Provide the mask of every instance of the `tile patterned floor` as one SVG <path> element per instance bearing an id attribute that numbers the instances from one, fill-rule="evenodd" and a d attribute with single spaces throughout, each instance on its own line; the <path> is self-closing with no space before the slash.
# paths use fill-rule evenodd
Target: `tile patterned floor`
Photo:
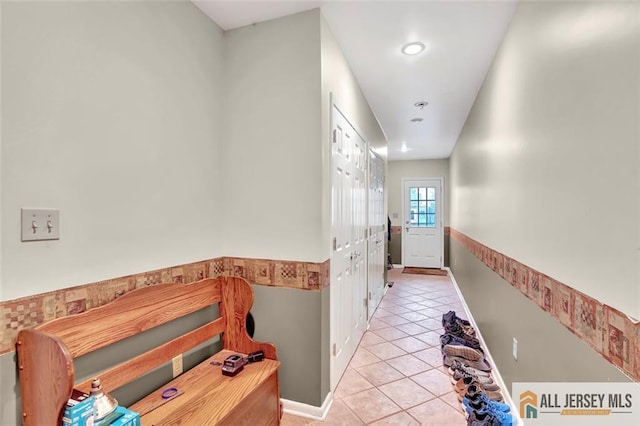
<path id="1" fill-rule="evenodd" d="M 437 276 L 402 274 L 401 269 L 389 270 L 389 279 L 395 283 L 387 292 L 374 315 L 372 321 L 336 390 L 333 404 L 325 421 L 317 421 L 285 414 L 282 420 L 283 426 L 316 425 L 413 425 L 462 426 L 466 423 L 442 360 L 439 345 L 439 337 L 442 333 L 441 314 L 453 309 L 460 317 L 464 317 L 464 311 L 449 276 Z"/>

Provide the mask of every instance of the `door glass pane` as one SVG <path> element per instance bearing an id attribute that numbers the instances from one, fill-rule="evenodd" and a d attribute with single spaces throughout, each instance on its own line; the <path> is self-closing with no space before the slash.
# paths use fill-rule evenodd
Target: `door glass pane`
<path id="1" fill-rule="evenodd" d="M 418 201 L 411 201 L 410 204 L 410 208 L 411 212 L 418 212 Z"/>
<path id="2" fill-rule="evenodd" d="M 436 203 L 435 205 L 435 201 L 429 201 L 425 204 L 427 204 L 427 213 L 434 214 L 436 213 L 435 209 Z"/>
<path id="3" fill-rule="evenodd" d="M 427 192 L 425 187 L 420 187 L 419 190 L 419 199 L 422 200 L 426 200 L 426 194 Z"/>
<path id="4" fill-rule="evenodd" d="M 435 187 L 428 187 L 427 190 L 427 199 L 430 200 L 435 200 Z"/>
<path id="5" fill-rule="evenodd" d="M 410 190 L 410 200 L 417 200 L 418 198 L 418 189 L 415 187 L 411 187 Z"/>
<path id="6" fill-rule="evenodd" d="M 418 215 L 419 219 L 418 227 L 423 227 L 427 226 L 426 219 L 427 219 L 426 216 L 428 215 L 422 213 Z"/>
<path id="7" fill-rule="evenodd" d="M 426 226 L 429 227 L 435 227 L 435 214 L 428 214 L 427 217 L 427 222 Z"/>
<path id="8" fill-rule="evenodd" d="M 427 213 L 427 202 L 425 201 L 420 201 L 419 204 L 419 208 L 418 212 L 421 213 Z"/>

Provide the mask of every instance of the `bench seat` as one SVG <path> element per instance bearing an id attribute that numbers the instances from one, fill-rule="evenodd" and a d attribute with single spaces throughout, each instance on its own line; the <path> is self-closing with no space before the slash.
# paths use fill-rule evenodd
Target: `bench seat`
<path id="1" fill-rule="evenodd" d="M 143 425 L 277 425 L 279 420 L 279 402 L 277 390 L 277 373 L 280 362 L 268 359 L 245 365 L 243 370 L 234 377 L 224 376 L 219 365 L 212 365 L 211 362 L 222 363 L 226 357 L 235 353 L 228 350 L 222 350 L 203 362 L 179 376 L 171 382 L 137 402 L 129 408 L 142 414 L 141 419 Z M 148 409 L 156 406 L 163 401 L 161 394 L 167 387 L 174 387 L 183 393 L 145 414 Z"/>

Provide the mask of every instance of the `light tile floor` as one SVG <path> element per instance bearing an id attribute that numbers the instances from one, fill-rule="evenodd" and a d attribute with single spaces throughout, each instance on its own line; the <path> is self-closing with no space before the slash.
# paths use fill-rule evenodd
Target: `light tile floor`
<path id="1" fill-rule="evenodd" d="M 282 420 L 283 426 L 314 425 L 320 424 L 335 425 L 466 425 L 466 422 L 444 366 L 439 346 L 439 337 L 443 332 L 441 322 L 442 314 L 454 309 L 459 317 L 465 318 L 461 302 L 449 277 L 441 276 L 403 274 L 401 269 L 389 270 L 388 280 L 394 282 L 393 287 L 389 288 L 373 317 L 371 323 L 349 365 L 336 389 L 333 404 L 325 421 L 317 421 L 285 414 Z"/>

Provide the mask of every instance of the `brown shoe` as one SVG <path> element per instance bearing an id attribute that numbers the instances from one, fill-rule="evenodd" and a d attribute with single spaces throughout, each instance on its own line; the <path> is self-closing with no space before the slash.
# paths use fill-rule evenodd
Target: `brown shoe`
<path id="1" fill-rule="evenodd" d="M 466 376 L 456 381 L 455 388 L 456 392 L 461 393 L 465 395 L 469 386 L 474 385 L 486 393 L 487 392 L 496 392 L 500 390 L 499 386 L 492 381 L 484 383 L 480 383 L 470 376 Z"/>
<path id="2" fill-rule="evenodd" d="M 472 384 L 467 387 L 466 392 L 465 391 L 458 393 L 458 399 L 461 403 L 464 397 L 468 397 L 469 399 L 473 399 L 479 394 L 484 394 L 488 398 L 495 401 L 499 402 L 503 401 L 503 397 L 499 391 L 492 391 L 484 390 L 475 384 Z"/>

